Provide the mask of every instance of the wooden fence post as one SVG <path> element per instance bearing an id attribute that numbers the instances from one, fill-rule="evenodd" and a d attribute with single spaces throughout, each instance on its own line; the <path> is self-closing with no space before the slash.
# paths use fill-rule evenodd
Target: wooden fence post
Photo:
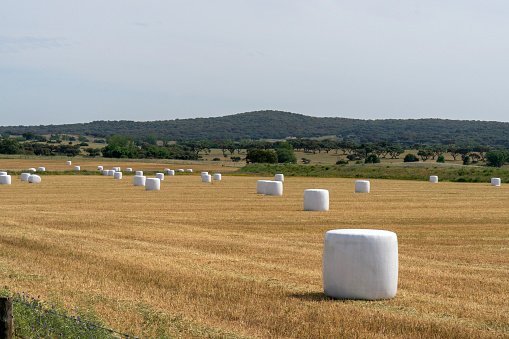
<path id="1" fill-rule="evenodd" d="M 0 338 L 12 339 L 13 337 L 14 322 L 13 319 L 13 299 L 10 297 L 0 297 Z"/>

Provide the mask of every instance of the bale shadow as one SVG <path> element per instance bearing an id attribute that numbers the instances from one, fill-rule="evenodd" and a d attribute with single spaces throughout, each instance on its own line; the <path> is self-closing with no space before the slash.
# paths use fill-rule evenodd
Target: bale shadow
<path id="1" fill-rule="evenodd" d="M 313 301 L 317 302 L 332 301 L 337 300 L 335 299 L 327 296 L 322 292 L 300 292 L 298 293 L 293 293 L 289 294 L 290 299 L 291 298 L 295 298 L 304 301 Z"/>

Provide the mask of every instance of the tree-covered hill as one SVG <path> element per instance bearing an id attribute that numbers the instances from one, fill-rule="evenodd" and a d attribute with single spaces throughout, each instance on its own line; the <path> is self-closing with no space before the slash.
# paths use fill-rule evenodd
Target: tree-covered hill
<path id="1" fill-rule="evenodd" d="M 280 111 L 256 111 L 220 117 L 141 122 L 129 121 L 95 121 L 87 123 L 29 126 L 8 126 L 0 127 L 0 133 L 20 134 L 29 131 L 39 134 L 58 134 L 87 135 L 95 137 L 104 137 L 110 135 L 122 135 L 134 137 L 142 137 L 155 134 L 159 139 L 178 140 L 253 139 L 280 139 L 288 137 L 307 138 L 326 136 L 336 136 L 346 141 L 363 142 L 387 141 L 409 145 L 417 143 L 428 144 L 446 144 L 452 141 L 461 144 L 475 143 L 484 145 L 509 147 L 509 123 L 500 122 L 433 119 L 393 119 L 367 120 L 325 117 L 321 118 Z"/>

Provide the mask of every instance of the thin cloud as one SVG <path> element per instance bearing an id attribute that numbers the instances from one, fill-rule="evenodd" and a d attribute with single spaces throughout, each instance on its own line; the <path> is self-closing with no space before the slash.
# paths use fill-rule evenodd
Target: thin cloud
<path id="1" fill-rule="evenodd" d="M 54 38 L 34 37 L 30 36 L 20 37 L 14 37 L 10 36 L 0 35 L 0 53 L 16 53 L 34 50 L 43 49 L 51 49 L 64 47 L 70 44 L 66 40 L 62 38 Z"/>

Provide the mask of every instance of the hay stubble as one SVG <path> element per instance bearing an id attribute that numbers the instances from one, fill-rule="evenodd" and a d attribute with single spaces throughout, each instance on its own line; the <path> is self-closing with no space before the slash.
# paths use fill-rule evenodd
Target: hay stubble
<path id="1" fill-rule="evenodd" d="M 29 185 L 13 178 L 13 185 L 2 187 L 3 203 L 0 222 L 0 273 L 4 282 L 13 289 L 57 299 L 70 309 L 85 305 L 93 307 L 109 326 L 144 337 L 157 336 L 156 323 L 173 335 L 193 336 L 318 337 L 360 336 L 365 337 L 497 337 L 509 335 L 509 210 L 507 202 L 509 188 L 478 184 L 371 180 L 371 194 L 354 194 L 354 179 L 286 178 L 283 196 L 263 196 L 256 194 L 257 177 L 225 176 L 222 181 L 205 185 L 194 175 L 170 177 L 161 184 L 161 191 L 147 192 L 141 187 L 133 187 L 130 180 L 116 180 L 101 176 L 47 176 L 41 185 Z M 400 259 L 398 293 L 394 299 L 373 302 L 332 300 L 323 295 L 321 273 L 323 238 L 326 231 L 341 228 L 365 228 L 390 230 L 398 234 Z M 322 188 L 330 191 L 330 209 L 327 213 L 302 211 L 302 195 L 306 188 Z"/>

